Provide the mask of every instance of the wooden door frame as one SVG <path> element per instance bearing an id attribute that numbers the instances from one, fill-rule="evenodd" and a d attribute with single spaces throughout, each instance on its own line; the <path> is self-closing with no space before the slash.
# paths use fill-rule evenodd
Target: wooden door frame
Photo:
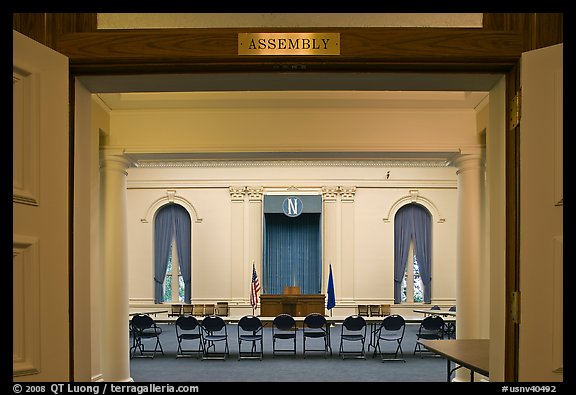
<path id="1" fill-rule="evenodd" d="M 13 28 L 67 56 L 70 60 L 71 93 L 75 77 L 87 75 L 119 75 L 182 73 L 210 73 L 237 72 L 250 73 L 273 72 L 368 72 L 501 73 L 506 76 L 506 114 L 510 113 L 511 103 L 520 85 L 520 60 L 522 52 L 563 42 L 563 14 L 515 13 L 484 13 L 482 28 L 286 28 L 163 29 L 98 30 L 96 13 L 39 14 L 13 14 Z M 519 138 L 519 126 L 506 126 L 506 304 L 505 381 L 518 381 L 518 324 L 512 321 L 509 308 L 512 292 L 519 290 Z M 237 54 L 237 35 L 241 32 L 336 32 L 341 34 L 341 55 L 309 57 L 287 56 L 242 57 Z"/>

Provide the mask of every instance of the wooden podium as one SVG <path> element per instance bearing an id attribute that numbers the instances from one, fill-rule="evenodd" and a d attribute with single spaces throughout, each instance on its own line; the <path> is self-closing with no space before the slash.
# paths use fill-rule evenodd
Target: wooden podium
<path id="1" fill-rule="evenodd" d="M 303 317 L 311 313 L 319 313 L 323 315 L 325 314 L 325 295 L 321 294 L 296 294 L 268 295 L 264 294 L 260 296 L 261 308 L 260 315 L 264 317 L 274 317 L 282 313 L 286 313 L 295 316 Z"/>

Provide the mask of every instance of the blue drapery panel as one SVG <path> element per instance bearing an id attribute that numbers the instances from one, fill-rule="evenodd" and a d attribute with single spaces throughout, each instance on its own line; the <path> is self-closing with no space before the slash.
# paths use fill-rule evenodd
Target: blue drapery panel
<path id="1" fill-rule="evenodd" d="M 155 221 L 154 236 L 154 271 L 155 299 L 155 303 L 163 303 L 163 283 L 165 278 L 174 224 L 173 226 L 172 212 L 164 207 L 158 210 Z"/>
<path id="2" fill-rule="evenodd" d="M 185 303 L 191 303 L 191 220 L 187 211 L 182 206 L 176 205 L 174 220 L 175 228 L 175 235 L 179 264 L 179 271 L 182 276 L 185 286 L 184 299 Z"/>
<path id="3" fill-rule="evenodd" d="M 416 208 L 413 213 L 414 227 L 414 250 L 418 264 L 420 276 L 423 286 L 423 298 L 425 303 L 431 303 L 431 216 L 427 209 L 422 206 L 414 204 Z"/>
<path id="4" fill-rule="evenodd" d="M 154 235 L 154 266 L 155 272 L 154 276 L 155 288 L 155 303 L 163 303 L 163 283 L 165 279 L 172 238 L 176 237 L 178 259 L 180 264 L 179 268 L 185 284 L 185 301 L 190 304 L 191 296 L 191 275 L 190 271 L 191 253 L 191 223 L 189 214 L 183 207 L 177 204 L 170 203 L 159 209 L 156 215 Z M 174 284 L 178 284 L 177 278 Z"/>
<path id="5" fill-rule="evenodd" d="M 399 209 L 395 217 L 394 230 L 395 237 L 394 242 L 395 253 L 394 256 L 394 303 L 401 303 L 402 285 L 409 251 L 410 241 L 414 239 L 414 253 L 416 257 L 423 286 L 424 293 L 423 297 L 425 303 L 430 303 L 431 297 L 431 216 L 427 209 L 417 203 L 413 203 L 404 206 Z"/>
<path id="6" fill-rule="evenodd" d="M 282 294 L 285 286 L 299 286 L 302 294 L 321 294 L 321 252 L 320 213 L 308 213 L 302 214 L 297 217 L 289 217 L 283 214 L 275 213 L 266 213 L 264 217 L 263 276 L 263 294 Z"/>

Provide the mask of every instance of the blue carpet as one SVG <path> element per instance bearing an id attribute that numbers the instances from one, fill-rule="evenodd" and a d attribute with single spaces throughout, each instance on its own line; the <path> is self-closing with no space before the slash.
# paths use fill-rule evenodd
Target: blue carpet
<path id="1" fill-rule="evenodd" d="M 265 328 L 264 337 L 264 360 L 238 360 L 237 326 L 233 325 L 228 326 L 230 356 L 225 360 L 202 360 L 194 358 L 176 358 L 177 343 L 174 325 L 162 324 L 161 342 L 165 355 L 156 354 L 155 358 L 134 358 L 130 360 L 131 376 L 135 382 L 286 382 L 446 382 L 446 359 L 429 355 L 422 357 L 413 355 L 418 324 L 407 324 L 402 347 L 406 362 L 392 361 L 384 361 L 379 357 L 372 358 L 373 347 L 368 351 L 366 359 L 342 359 L 338 354 L 340 339 L 339 324 L 331 330 L 333 355 L 325 358 L 323 352 L 306 353 L 306 359 L 302 354 L 302 334 L 297 335 L 297 355 L 272 355 L 271 328 Z M 391 342 L 380 342 L 384 352 L 393 352 L 396 346 Z M 317 347 L 323 345 L 322 340 L 307 340 L 307 346 Z M 243 344 L 243 351 L 248 349 L 248 344 Z"/>

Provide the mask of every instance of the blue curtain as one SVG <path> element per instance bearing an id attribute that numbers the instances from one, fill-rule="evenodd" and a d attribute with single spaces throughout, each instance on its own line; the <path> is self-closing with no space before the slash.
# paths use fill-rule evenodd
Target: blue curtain
<path id="1" fill-rule="evenodd" d="M 174 227 L 175 231 L 175 235 L 179 264 L 179 271 L 183 279 L 185 287 L 184 299 L 186 303 L 191 303 L 191 224 L 191 220 L 187 211 L 181 205 L 175 205 Z"/>
<path id="2" fill-rule="evenodd" d="M 177 246 L 177 252 L 180 265 L 180 273 L 182 274 L 185 285 L 185 301 L 190 304 L 191 296 L 191 275 L 190 271 L 191 253 L 191 223 L 189 214 L 183 207 L 177 204 L 171 203 L 160 208 L 157 212 L 155 222 L 154 245 L 154 265 L 155 299 L 155 303 L 163 303 L 163 283 L 165 279 L 172 238 L 175 235 Z M 176 278 L 174 284 L 179 284 Z"/>
<path id="3" fill-rule="evenodd" d="M 282 294 L 285 286 L 299 286 L 302 294 L 321 294 L 321 252 L 320 213 L 304 213 L 296 217 L 289 217 L 280 213 L 265 213 L 264 218 L 263 275 L 263 294 Z"/>
<path id="4" fill-rule="evenodd" d="M 412 236 L 411 218 L 405 210 L 406 205 L 396 213 L 394 224 L 394 303 L 400 304 L 402 300 L 402 282 L 403 282 L 407 259 L 409 251 L 409 247 Z"/>
<path id="5" fill-rule="evenodd" d="M 417 209 L 413 211 L 414 231 L 414 250 L 419 269 L 420 277 L 423 284 L 423 298 L 425 303 L 431 303 L 431 215 L 424 207 L 415 204 Z"/>
<path id="6" fill-rule="evenodd" d="M 394 303 L 401 303 L 402 285 L 409 251 L 410 241 L 414 241 L 414 251 L 418 265 L 423 286 L 424 293 L 423 297 L 425 303 L 430 303 L 431 299 L 431 216 L 427 209 L 417 203 L 413 203 L 404 206 L 399 209 L 395 217 L 394 230 L 395 237 L 394 242 L 395 253 L 394 256 Z"/>

